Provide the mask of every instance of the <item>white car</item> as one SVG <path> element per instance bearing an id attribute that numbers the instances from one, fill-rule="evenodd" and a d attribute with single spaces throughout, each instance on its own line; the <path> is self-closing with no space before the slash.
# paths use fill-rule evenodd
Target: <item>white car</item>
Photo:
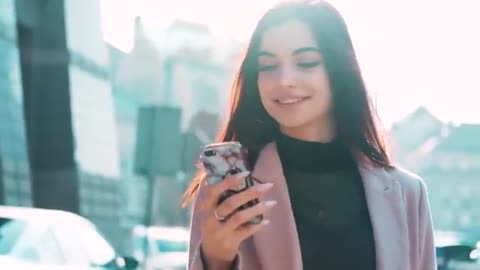
<path id="1" fill-rule="evenodd" d="M 139 226 L 133 230 L 134 252 L 135 257 L 142 262 L 144 269 L 149 270 L 185 270 L 187 266 L 188 260 L 189 231 L 187 228 L 179 227 L 158 227 L 154 226 L 147 228 Z"/>
<path id="2" fill-rule="evenodd" d="M 138 264 L 134 259 L 117 256 L 113 248 L 97 230 L 93 223 L 78 215 L 63 211 L 20 207 L 0 206 L 0 263 L 1 269 L 18 270 L 38 270 L 42 269 L 55 270 L 76 270 L 136 269 Z"/>

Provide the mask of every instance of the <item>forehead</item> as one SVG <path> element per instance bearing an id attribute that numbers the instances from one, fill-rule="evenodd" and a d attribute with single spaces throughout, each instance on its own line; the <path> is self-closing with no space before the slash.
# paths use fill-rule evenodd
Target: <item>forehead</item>
<path id="1" fill-rule="evenodd" d="M 317 47 L 317 43 L 313 34 L 308 26 L 304 23 L 295 19 L 291 19 L 269 28 L 263 34 L 260 44 L 260 50 L 272 52 L 277 54 L 285 53 L 289 54 L 296 49 L 303 47 Z"/>

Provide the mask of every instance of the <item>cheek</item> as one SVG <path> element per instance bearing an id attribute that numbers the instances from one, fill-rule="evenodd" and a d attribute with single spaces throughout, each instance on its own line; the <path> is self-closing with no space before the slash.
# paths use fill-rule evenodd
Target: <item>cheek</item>
<path id="1" fill-rule="evenodd" d="M 309 86 L 308 87 L 317 95 L 315 95 L 318 100 L 319 98 L 320 103 L 325 105 L 321 107 L 328 106 L 329 108 L 332 101 L 332 96 L 330 84 L 328 77 L 328 76 L 324 70 L 322 70 L 318 72 L 310 75 L 305 81 L 308 81 Z"/>
<path id="2" fill-rule="evenodd" d="M 259 74 L 257 83 L 258 87 L 259 94 L 262 102 L 265 107 L 266 103 L 271 99 L 269 97 L 271 94 L 272 89 L 274 89 L 273 84 L 274 86 L 274 81 L 270 77 L 263 74 Z"/>

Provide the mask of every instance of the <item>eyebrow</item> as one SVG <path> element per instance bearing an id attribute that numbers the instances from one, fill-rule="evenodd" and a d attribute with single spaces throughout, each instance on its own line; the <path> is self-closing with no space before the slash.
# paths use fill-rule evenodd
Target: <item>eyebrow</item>
<path id="1" fill-rule="evenodd" d="M 310 46 L 308 47 L 302 47 L 295 50 L 294 49 L 293 55 L 302 54 L 300 53 L 309 52 L 315 52 L 320 53 L 320 49 L 316 47 L 312 47 Z"/>
<path id="2" fill-rule="evenodd" d="M 307 52 L 313 52 L 320 53 L 320 49 L 316 47 L 308 46 L 304 47 L 302 47 L 298 48 L 293 51 L 292 55 L 296 55 Z M 266 56 L 271 57 L 275 57 L 277 56 L 273 53 L 268 51 L 261 50 L 258 55 L 259 56 Z"/>

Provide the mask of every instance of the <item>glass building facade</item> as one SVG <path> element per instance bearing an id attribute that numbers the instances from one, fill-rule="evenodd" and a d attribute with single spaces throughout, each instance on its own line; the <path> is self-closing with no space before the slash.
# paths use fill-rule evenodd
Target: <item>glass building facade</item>
<path id="1" fill-rule="evenodd" d="M 120 248 L 123 244 L 120 239 L 123 239 L 124 231 L 121 225 L 121 197 L 120 166 L 112 89 L 110 74 L 110 67 L 109 50 L 102 37 L 100 18 L 99 0 L 65 0 L 65 9 L 66 35 L 68 49 L 70 56 L 69 75 L 73 134 L 76 147 L 74 155 L 78 170 L 79 180 L 80 212 L 95 223 L 111 241 L 116 246 Z"/>
<path id="2" fill-rule="evenodd" d="M 25 126 L 23 114 L 23 100 L 20 70 L 20 61 L 16 33 L 16 21 L 14 0 L 2 0 L 0 3 L 0 60 L 0 102 L 0 204 L 28 206 L 32 206 L 29 162 L 26 139 Z"/>
<path id="3" fill-rule="evenodd" d="M 122 64 L 127 67 L 127 72 L 138 83 L 143 84 L 153 92 L 139 93 L 138 88 L 117 84 L 113 77 L 116 73 L 115 66 L 122 66 L 117 60 L 130 57 L 107 47 L 101 32 L 99 0 L 67 0 L 55 2 L 19 1 L 0 1 L 0 56 L 3 60 L 0 64 L 0 122 L 0 202 L 4 204 L 54 208 L 77 212 L 94 222 L 116 247 L 123 250 L 125 236 L 133 227 L 146 221 L 148 202 L 147 195 L 152 186 L 150 181 L 134 171 L 137 134 L 137 121 L 139 108 L 160 93 L 169 92 L 165 100 L 169 105 L 182 108 L 182 147 L 175 147 L 175 151 L 181 151 L 183 173 L 160 183 L 175 187 L 175 192 L 168 201 L 174 207 L 167 212 L 162 209 L 158 216 L 167 216 L 179 213 L 179 196 L 190 174 L 201 143 L 193 132 L 188 131 L 189 122 L 200 111 L 219 113 L 219 107 L 208 104 L 223 104 L 219 91 L 225 88 L 228 72 L 225 67 L 205 63 L 193 55 L 171 54 L 168 61 L 152 61 L 147 71 L 154 73 L 152 78 L 163 77 L 163 83 L 151 83 L 132 71 L 128 61 Z M 31 60 L 30 54 L 37 58 L 41 63 Z M 164 200 L 161 190 L 156 196 Z"/>
<path id="4" fill-rule="evenodd" d="M 122 222 L 127 228 L 144 222 L 147 207 L 147 196 L 149 183 L 145 177 L 140 176 L 134 172 L 134 159 L 136 140 L 138 111 L 140 104 L 137 97 L 128 92 L 124 91 L 121 86 L 115 85 L 113 95 L 115 110 L 118 148 L 120 161 L 121 183 L 122 188 L 121 193 L 122 197 L 129 201 L 122 209 Z"/>

